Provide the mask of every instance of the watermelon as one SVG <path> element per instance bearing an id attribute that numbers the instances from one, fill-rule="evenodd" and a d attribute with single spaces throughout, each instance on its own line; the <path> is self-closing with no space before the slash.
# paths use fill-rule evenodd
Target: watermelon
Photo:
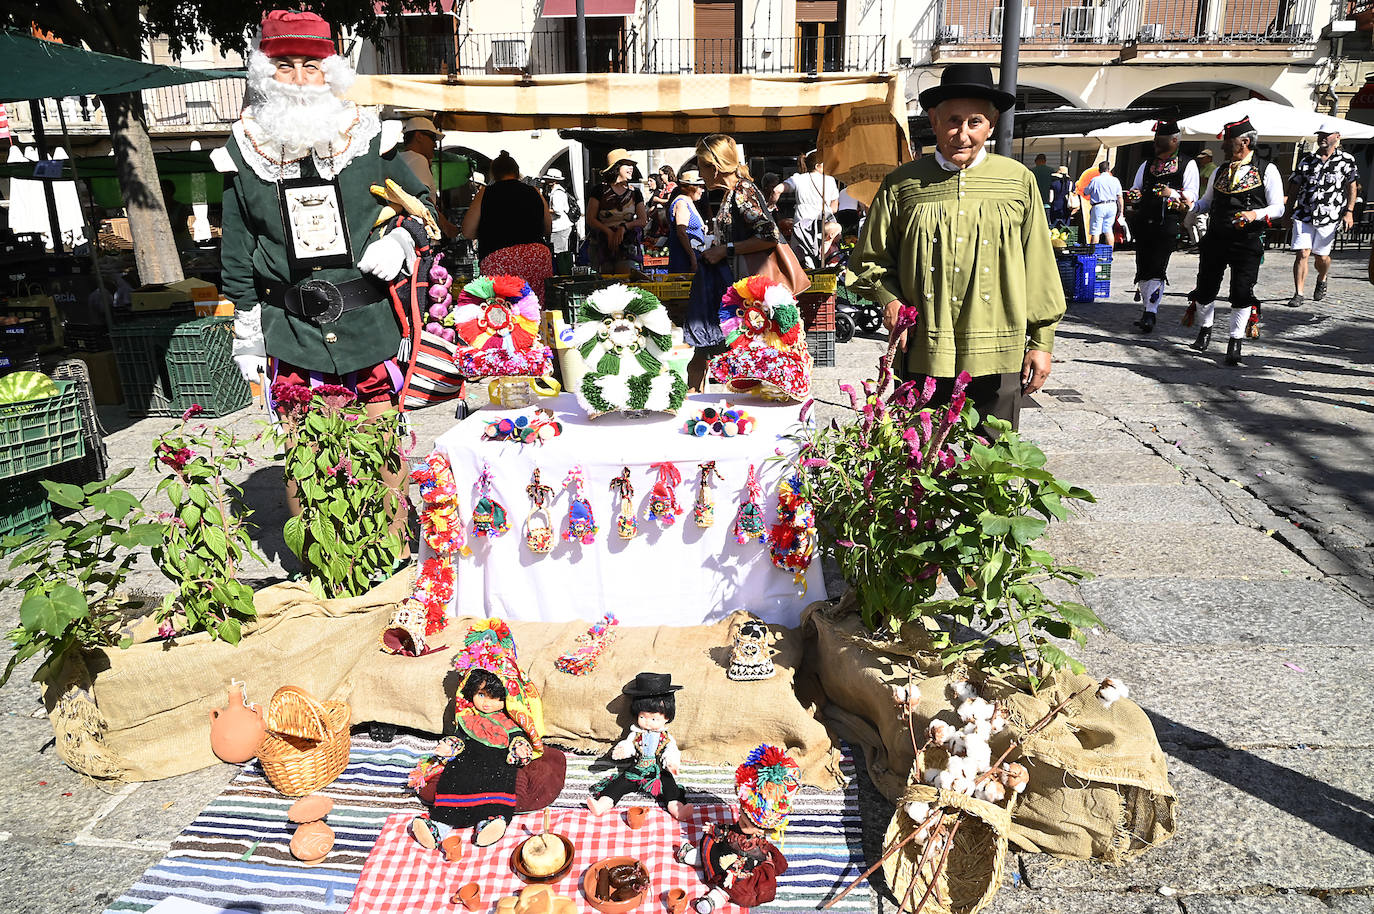
<path id="1" fill-rule="evenodd" d="M 59 395 L 60 391 L 56 383 L 48 376 L 40 372 L 32 371 L 18 371 L 0 378 L 0 405 L 17 403 L 45 398 Z"/>

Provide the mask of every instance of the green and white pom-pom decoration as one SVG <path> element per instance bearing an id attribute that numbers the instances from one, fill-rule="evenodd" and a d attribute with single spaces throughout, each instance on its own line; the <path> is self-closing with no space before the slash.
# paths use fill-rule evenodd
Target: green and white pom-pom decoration
<path id="1" fill-rule="evenodd" d="M 668 355 L 672 348 L 672 323 L 664 306 L 654 295 L 644 290 L 617 284 L 590 294 L 579 309 L 572 341 L 589 369 L 577 391 L 578 399 L 590 419 L 618 411 L 647 411 L 676 413 L 685 400 L 686 382 L 668 366 Z"/>

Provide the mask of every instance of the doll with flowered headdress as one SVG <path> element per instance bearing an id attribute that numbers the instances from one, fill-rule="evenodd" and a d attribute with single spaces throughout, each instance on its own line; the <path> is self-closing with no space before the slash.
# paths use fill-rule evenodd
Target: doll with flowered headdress
<path id="1" fill-rule="evenodd" d="M 787 871 L 787 861 L 773 840 L 779 840 L 791 814 L 794 798 L 800 787 L 800 767 L 779 748 L 762 744 L 752 751 L 735 773 L 738 814 L 735 821 L 725 826 L 709 825 L 698 844 L 682 844 L 675 855 L 680 863 L 701 867 L 704 881 L 709 887 L 706 893 L 692 902 L 696 914 L 708 914 L 727 901 L 747 908 L 771 903 L 776 895 L 778 877 Z"/>
<path id="2" fill-rule="evenodd" d="M 538 691 L 516 663 L 516 648 L 508 626 L 500 619 L 488 619 L 470 627 L 453 667 L 461 674 L 455 704 L 456 734 L 440 743 L 436 755 L 423 761 L 412 774 L 409 782 L 429 811 L 411 822 L 411 833 L 417 842 L 428 849 L 440 848 L 450 862 L 462 858 L 463 844 L 456 830 L 472 826 L 475 844 L 483 848 L 501 839 L 513 814 L 541 809 L 551 804 L 563 787 L 567 762 L 561 751 L 543 745 L 542 703 Z"/>

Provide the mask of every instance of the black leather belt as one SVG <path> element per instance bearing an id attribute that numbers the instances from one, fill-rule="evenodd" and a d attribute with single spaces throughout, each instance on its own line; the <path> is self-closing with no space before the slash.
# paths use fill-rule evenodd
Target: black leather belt
<path id="1" fill-rule="evenodd" d="M 317 324 L 333 323 L 344 313 L 373 303 L 384 297 L 385 291 L 380 282 L 368 276 L 362 276 L 337 284 L 318 279 L 307 280 L 296 286 L 265 286 L 262 290 L 262 299 L 273 306 L 284 308 L 289 313 Z"/>

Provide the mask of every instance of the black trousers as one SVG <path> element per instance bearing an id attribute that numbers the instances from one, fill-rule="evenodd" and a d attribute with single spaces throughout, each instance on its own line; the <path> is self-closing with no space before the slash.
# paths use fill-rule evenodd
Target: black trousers
<path id="1" fill-rule="evenodd" d="M 658 805 L 666 809 L 669 802 L 674 801 L 682 802 L 685 798 L 685 792 L 666 768 L 660 771 L 661 790 L 658 796 L 653 798 Z M 643 790 L 628 778 L 623 776 L 617 776 L 598 795 L 611 798 L 613 802 L 618 802 L 628 794 Z"/>
<path id="2" fill-rule="evenodd" d="M 1167 281 L 1167 272 L 1170 259 L 1177 247 L 1179 238 L 1179 225 L 1172 223 L 1151 223 L 1139 222 L 1134 229 L 1137 244 L 1135 282 L 1138 283 L 1145 280 L 1156 280 Z"/>
<path id="3" fill-rule="evenodd" d="M 1254 292 L 1263 255 L 1263 235 L 1258 232 L 1237 231 L 1228 224 L 1211 226 L 1199 245 L 1199 265 L 1195 290 L 1190 297 L 1200 305 L 1211 304 L 1218 295 L 1224 273 L 1229 266 L 1231 271 L 1229 300 L 1232 308 L 1236 309 L 1259 305 Z"/>
<path id="4" fill-rule="evenodd" d="M 972 378 L 966 390 L 967 399 L 982 416 L 995 416 L 1010 423 L 1013 431 L 1019 430 L 1019 419 L 1023 397 L 1020 373 L 1011 373 L 980 376 Z M 936 391 L 929 406 L 945 406 L 949 404 L 953 389 L 954 378 L 937 378 Z M 913 380 L 923 385 L 927 376 L 923 374 L 910 372 L 903 361 L 897 373 L 900 382 Z M 981 430 L 985 437 L 993 437 L 985 426 Z"/>

